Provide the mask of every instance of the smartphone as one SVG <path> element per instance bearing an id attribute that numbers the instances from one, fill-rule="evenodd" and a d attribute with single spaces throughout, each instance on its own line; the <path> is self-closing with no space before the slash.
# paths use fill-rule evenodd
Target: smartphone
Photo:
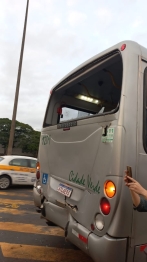
<path id="1" fill-rule="evenodd" d="M 129 166 L 127 166 L 127 168 L 128 176 L 132 177 L 132 168 Z M 131 182 L 133 182 L 129 179 L 128 178 L 128 183 Z"/>

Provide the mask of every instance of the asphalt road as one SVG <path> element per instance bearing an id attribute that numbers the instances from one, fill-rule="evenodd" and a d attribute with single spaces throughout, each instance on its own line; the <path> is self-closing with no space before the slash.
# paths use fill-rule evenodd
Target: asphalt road
<path id="1" fill-rule="evenodd" d="M 32 262 L 36 261 L 41 262 L 41 261 L 58 262 L 92 262 L 92 260 L 81 251 L 73 245 L 65 240 L 64 235 L 64 231 L 57 226 L 49 225 L 47 224 L 45 219 L 41 217 L 40 211 L 34 206 L 33 200 L 32 187 L 13 187 L 7 190 L 0 191 L 0 262 Z"/>

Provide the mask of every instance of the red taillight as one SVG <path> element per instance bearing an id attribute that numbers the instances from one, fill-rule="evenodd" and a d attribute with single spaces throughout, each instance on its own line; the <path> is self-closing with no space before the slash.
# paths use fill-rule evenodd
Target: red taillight
<path id="1" fill-rule="evenodd" d="M 58 107 L 57 109 L 57 113 L 60 115 L 62 115 L 62 107 Z"/>
<path id="2" fill-rule="evenodd" d="M 40 171 L 38 169 L 36 173 L 36 177 L 39 181 L 40 177 Z"/>
<path id="3" fill-rule="evenodd" d="M 100 203 L 100 207 L 102 212 L 104 215 L 108 215 L 110 212 L 110 205 L 109 201 L 105 198 L 102 198 Z"/>
<path id="4" fill-rule="evenodd" d="M 123 44 L 121 47 L 121 51 L 122 51 L 126 48 L 126 44 Z"/>

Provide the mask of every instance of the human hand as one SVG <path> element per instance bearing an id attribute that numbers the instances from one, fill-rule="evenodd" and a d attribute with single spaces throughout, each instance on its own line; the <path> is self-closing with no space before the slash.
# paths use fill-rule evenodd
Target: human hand
<path id="1" fill-rule="evenodd" d="M 130 182 L 129 178 L 130 180 L 130 176 L 128 176 L 129 174 L 127 170 L 125 170 L 125 174 L 124 179 L 125 185 L 128 186 L 128 183 Z"/>
<path id="2" fill-rule="evenodd" d="M 124 179 L 125 185 L 128 186 L 128 179 L 126 174 L 124 177 Z"/>
<path id="3" fill-rule="evenodd" d="M 124 183 L 125 181 L 126 186 L 128 186 L 130 190 L 135 192 L 136 193 L 145 197 L 146 199 L 147 197 L 147 190 L 140 185 L 139 182 L 132 178 L 127 175 L 128 174 L 126 170 L 125 172 L 126 174 L 124 178 Z"/>

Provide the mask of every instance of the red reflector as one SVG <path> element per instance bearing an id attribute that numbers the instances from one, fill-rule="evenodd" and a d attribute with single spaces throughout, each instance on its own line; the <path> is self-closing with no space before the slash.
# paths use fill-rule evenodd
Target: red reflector
<path id="1" fill-rule="evenodd" d="M 84 243 L 88 243 L 88 239 L 83 236 L 79 234 L 79 239 L 83 241 Z"/>
<path id="2" fill-rule="evenodd" d="M 57 108 L 57 113 L 60 115 L 62 115 L 62 108 L 60 107 Z"/>
<path id="3" fill-rule="evenodd" d="M 63 131 L 67 131 L 71 129 L 69 128 L 64 128 Z"/>
<path id="4" fill-rule="evenodd" d="M 122 51 L 126 48 L 126 44 L 123 44 L 121 47 L 121 51 Z"/>
<path id="5" fill-rule="evenodd" d="M 140 247 L 140 251 L 144 251 L 145 248 L 147 248 L 147 245 L 143 245 L 141 246 Z"/>
<path id="6" fill-rule="evenodd" d="M 36 178 L 39 179 L 40 179 L 40 171 L 37 171 L 36 174 Z"/>
<path id="7" fill-rule="evenodd" d="M 92 223 L 91 226 L 91 230 L 94 231 L 95 227 Z"/>
<path id="8" fill-rule="evenodd" d="M 100 207 L 102 212 L 104 215 L 108 215 L 110 212 L 110 205 L 109 201 L 105 198 L 102 198 L 100 203 Z"/>

